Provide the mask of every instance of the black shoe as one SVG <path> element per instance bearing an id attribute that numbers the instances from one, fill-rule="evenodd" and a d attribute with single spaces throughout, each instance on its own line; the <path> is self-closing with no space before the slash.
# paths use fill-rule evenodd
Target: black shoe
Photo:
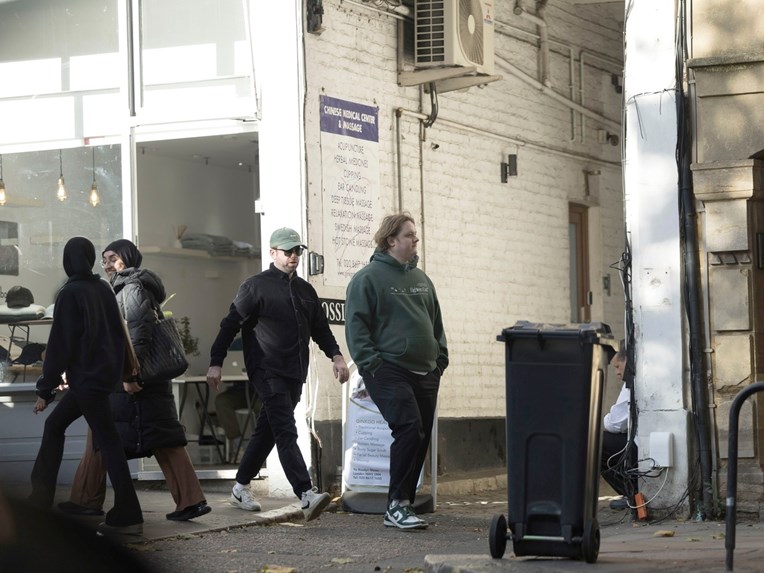
<path id="1" fill-rule="evenodd" d="M 99 509 L 86 507 L 70 501 L 58 503 L 59 510 L 64 513 L 69 515 L 92 516 L 100 516 L 104 515 L 103 510 Z"/>
<path id="2" fill-rule="evenodd" d="M 619 499 L 615 500 L 612 500 L 609 504 L 610 509 L 617 511 L 627 510 L 629 506 L 627 498 L 623 496 Z"/>
<path id="3" fill-rule="evenodd" d="M 197 504 L 187 507 L 181 510 L 166 514 L 166 519 L 176 521 L 184 521 L 196 518 L 211 512 L 212 510 L 210 506 L 206 504 L 206 500 Z"/>

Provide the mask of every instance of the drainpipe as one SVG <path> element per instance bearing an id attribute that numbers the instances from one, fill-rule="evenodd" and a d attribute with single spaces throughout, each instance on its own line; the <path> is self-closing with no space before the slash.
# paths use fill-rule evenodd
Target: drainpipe
<path id="1" fill-rule="evenodd" d="M 397 211 L 401 212 L 403 203 L 402 171 L 401 142 L 401 129 L 400 129 L 402 109 L 398 107 L 395 111 L 396 151 L 397 179 Z"/>
<path id="2" fill-rule="evenodd" d="M 576 101 L 575 96 L 575 74 L 574 51 L 574 47 L 569 47 L 569 96 L 571 101 Z M 572 108 L 570 112 L 571 118 L 571 134 L 570 141 L 575 141 L 576 137 L 576 113 Z"/>
<path id="3" fill-rule="evenodd" d="M 585 105 L 584 93 L 585 63 L 584 58 L 586 53 L 582 50 L 579 55 L 579 104 L 584 107 Z M 580 114 L 580 142 L 585 143 L 585 119 L 584 114 Z"/>
<path id="4" fill-rule="evenodd" d="M 707 257 L 707 239 L 706 206 L 701 201 L 696 201 L 696 210 L 697 226 L 701 228 L 700 239 L 701 243 L 698 258 L 700 280 L 701 304 L 701 321 L 703 329 L 704 350 L 703 348 L 704 378 L 706 386 L 708 417 L 711 435 L 716 435 L 717 428 L 714 380 L 712 368 L 712 355 L 713 351 L 709 302 L 709 271 Z M 719 508 L 719 472 L 718 453 L 716 440 L 710 438 L 712 503 L 714 508 Z M 689 132 L 693 134 L 697 133 L 696 119 L 697 115 L 696 98 L 696 84 L 694 70 L 688 69 L 688 78 Z M 696 158 L 692 156 L 688 158 L 691 163 L 695 162 Z"/>
<path id="5" fill-rule="evenodd" d="M 547 87 L 551 87 L 551 82 L 549 76 L 549 36 L 547 23 L 544 19 L 544 15 L 547 3 L 547 0 L 538 0 L 536 10 L 536 15 L 529 13 L 523 8 L 521 0 L 516 0 L 514 10 L 514 14 L 523 18 L 537 25 L 540 39 L 539 44 L 539 67 L 538 74 L 540 83 Z"/>
<path id="6" fill-rule="evenodd" d="M 702 376 L 703 360 L 703 347 L 701 339 L 701 326 L 700 275 L 698 258 L 699 246 L 696 213 L 691 181 L 690 152 L 689 114 L 686 101 L 687 95 L 683 87 L 683 71 L 685 62 L 684 29 L 685 20 L 678 19 L 676 80 L 677 92 L 677 154 L 679 182 L 679 201 L 683 246 L 684 280 L 690 358 L 691 392 L 701 475 L 701 494 L 702 498 L 701 517 L 705 519 L 711 519 L 716 511 L 713 504 L 712 482 L 711 439 L 709 428 L 709 415 L 707 403 L 707 388 Z M 681 1 L 681 11 L 686 6 Z"/>
<path id="7" fill-rule="evenodd" d="M 696 420 L 696 430 L 701 470 L 703 514 L 704 519 L 712 519 L 714 511 L 712 492 L 712 470 L 707 403 L 707 388 L 702 376 L 702 358 L 700 302 L 699 291 L 700 287 L 699 280 L 697 221 L 690 180 L 690 163 L 685 150 L 680 150 L 680 197 L 684 243 L 685 289 L 689 334 L 691 378 L 691 391 L 693 399 L 693 413 Z M 681 93 L 679 99 L 686 97 Z"/>

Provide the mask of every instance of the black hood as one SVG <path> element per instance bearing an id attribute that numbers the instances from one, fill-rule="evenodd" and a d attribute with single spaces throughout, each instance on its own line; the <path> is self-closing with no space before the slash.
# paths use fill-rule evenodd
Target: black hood
<path id="1" fill-rule="evenodd" d="M 126 239 L 119 239 L 106 246 L 102 253 L 102 257 L 106 251 L 112 251 L 118 255 L 125 265 L 127 267 L 140 268 L 142 261 L 142 255 L 134 243 Z"/>
<path id="2" fill-rule="evenodd" d="M 86 237 L 73 237 L 66 243 L 63 253 L 63 263 L 64 269 L 68 277 L 72 278 L 81 277 L 89 277 L 93 274 L 92 271 L 96 258 L 95 246 Z"/>

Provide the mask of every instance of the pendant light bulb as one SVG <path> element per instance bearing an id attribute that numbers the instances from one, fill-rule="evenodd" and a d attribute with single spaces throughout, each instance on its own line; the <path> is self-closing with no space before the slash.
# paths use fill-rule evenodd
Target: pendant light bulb
<path id="1" fill-rule="evenodd" d="M 95 148 L 92 148 L 92 162 L 93 180 L 90 194 L 89 198 L 89 202 L 93 208 L 100 204 L 100 197 L 97 189 L 97 185 L 95 175 Z"/>
<path id="2" fill-rule="evenodd" d="M 0 206 L 4 206 L 6 203 L 6 193 L 5 184 L 3 178 L 2 155 L 0 155 Z"/>
<path id="3" fill-rule="evenodd" d="M 56 198 L 61 202 L 65 201 L 68 197 L 67 192 L 65 187 L 65 183 L 63 175 L 62 158 L 62 152 L 61 149 L 59 153 L 60 157 L 60 176 L 58 180 L 58 188 L 56 194 Z"/>
<path id="4" fill-rule="evenodd" d="M 90 194 L 89 198 L 89 202 L 94 208 L 100 204 L 100 199 L 97 188 L 95 180 L 92 185 Z"/>
<path id="5" fill-rule="evenodd" d="M 58 180 L 58 188 L 56 194 L 56 198 L 61 202 L 65 201 L 68 197 L 63 176 L 60 176 Z"/>

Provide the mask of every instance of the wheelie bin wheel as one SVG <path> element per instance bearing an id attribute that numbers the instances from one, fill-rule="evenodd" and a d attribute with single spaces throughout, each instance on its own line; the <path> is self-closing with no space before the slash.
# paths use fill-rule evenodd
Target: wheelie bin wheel
<path id="1" fill-rule="evenodd" d="M 600 532 L 598 523 L 596 519 L 586 521 L 583 533 L 581 550 L 582 556 L 587 563 L 595 563 L 598 557 L 600 544 Z"/>
<path id="2" fill-rule="evenodd" d="M 503 514 L 497 514 L 493 516 L 490 527 L 489 537 L 490 553 L 493 558 L 502 558 L 505 552 L 507 541 L 507 522 Z"/>

